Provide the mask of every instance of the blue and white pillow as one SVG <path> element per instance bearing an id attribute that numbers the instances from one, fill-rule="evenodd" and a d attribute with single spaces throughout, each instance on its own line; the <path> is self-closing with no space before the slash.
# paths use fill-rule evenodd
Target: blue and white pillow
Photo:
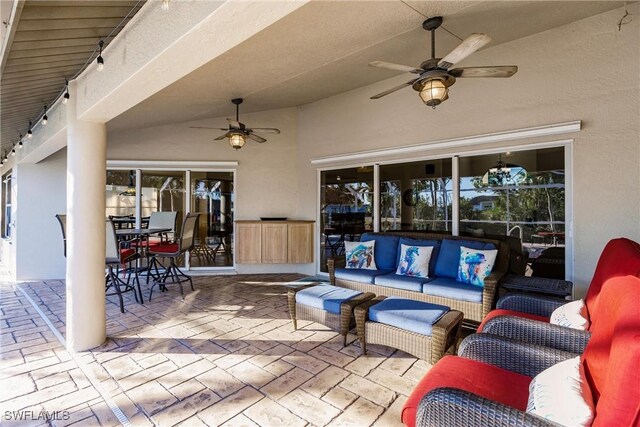
<path id="1" fill-rule="evenodd" d="M 376 270 L 374 251 L 375 241 L 356 242 L 344 241 L 345 246 L 346 268 L 349 269 L 363 269 Z"/>
<path id="2" fill-rule="evenodd" d="M 553 324 L 580 330 L 589 330 L 590 322 L 588 319 L 587 307 L 582 299 L 564 304 L 553 311 L 550 318 L 550 323 Z"/>
<path id="3" fill-rule="evenodd" d="M 429 263 L 433 250 L 433 246 L 416 246 L 401 244 L 401 251 L 396 274 L 414 277 L 427 278 L 429 277 Z"/>
<path id="4" fill-rule="evenodd" d="M 457 281 L 483 287 L 484 285 L 484 280 L 492 271 L 498 251 L 497 249 L 489 250 L 481 250 L 473 249 L 462 246 L 460 248 L 460 256 Z"/>

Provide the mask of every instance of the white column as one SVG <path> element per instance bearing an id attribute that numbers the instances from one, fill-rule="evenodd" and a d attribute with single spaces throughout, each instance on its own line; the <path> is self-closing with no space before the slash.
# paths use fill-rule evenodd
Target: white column
<path id="1" fill-rule="evenodd" d="M 106 340 L 105 288 L 105 199 L 106 177 L 106 146 L 107 140 L 105 124 L 77 120 L 76 112 L 77 98 L 76 82 L 72 81 L 68 84 L 71 98 L 67 104 L 67 254 L 66 291 L 66 340 L 68 349 L 76 351 L 83 351 L 100 345 Z"/>
<path id="2" fill-rule="evenodd" d="M 136 220 L 135 223 L 135 228 L 141 228 L 142 206 L 142 172 L 140 169 L 136 169 L 135 174 L 136 184 L 135 182 L 136 193 L 135 200 L 136 198 L 135 213 Z"/>
<path id="3" fill-rule="evenodd" d="M 374 164 L 374 168 L 373 172 L 374 178 L 373 192 L 374 190 L 373 199 L 373 232 L 380 232 L 380 164 Z"/>
<path id="4" fill-rule="evenodd" d="M 457 236 L 459 235 L 459 226 L 460 220 L 459 209 L 460 187 L 459 164 L 459 156 L 453 156 L 452 159 L 452 235 Z"/>

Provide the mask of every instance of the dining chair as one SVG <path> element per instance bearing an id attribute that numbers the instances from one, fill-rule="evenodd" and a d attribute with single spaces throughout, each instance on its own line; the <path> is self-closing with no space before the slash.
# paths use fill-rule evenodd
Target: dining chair
<path id="1" fill-rule="evenodd" d="M 107 269 L 106 280 L 106 296 L 118 295 L 120 310 L 124 314 L 124 307 L 123 294 L 130 291 L 134 291 L 134 296 L 136 301 L 143 304 L 143 299 L 137 269 L 131 266 L 132 263 L 141 257 L 134 249 L 121 247 L 123 246 L 118 241 L 114 224 L 109 218 L 106 222 L 106 265 Z M 124 267 L 127 275 L 126 282 L 119 277 L 120 266 L 125 266 L 129 263 L 129 268 Z M 133 283 L 131 283 L 131 277 L 133 273 Z M 111 292 L 108 291 L 112 288 Z"/>
<path id="2" fill-rule="evenodd" d="M 60 225 L 63 239 L 63 253 L 66 259 L 66 214 L 56 214 L 55 216 L 58 221 Z"/>
<path id="3" fill-rule="evenodd" d="M 166 242 L 157 244 L 149 247 L 149 254 L 155 259 L 161 257 L 170 259 L 170 264 L 159 278 L 155 280 L 150 289 L 149 300 L 150 302 L 154 286 L 158 285 L 162 291 L 166 290 L 165 284 L 178 284 L 180 288 L 181 297 L 184 301 L 184 292 L 182 283 L 188 281 L 193 292 L 194 289 L 191 277 L 182 272 L 176 264 L 176 259 L 193 249 L 195 245 L 195 236 L 199 218 L 199 214 L 192 214 L 190 213 L 185 216 L 180 233 L 180 237 L 174 242 Z M 160 275 L 155 262 L 156 269 L 155 273 Z"/>

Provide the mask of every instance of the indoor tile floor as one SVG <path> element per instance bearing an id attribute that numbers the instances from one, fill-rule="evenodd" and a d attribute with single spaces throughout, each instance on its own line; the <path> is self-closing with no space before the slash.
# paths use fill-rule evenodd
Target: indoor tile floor
<path id="1" fill-rule="evenodd" d="M 347 347 L 342 348 L 341 337 L 317 323 L 299 322 L 299 330 L 294 332 L 288 316 L 285 284 L 303 276 L 287 274 L 271 275 L 194 276 L 195 291 L 185 289 L 186 298 L 182 302 L 174 285 L 165 293 L 154 292 L 152 302 L 147 301 L 149 288 L 143 286 L 145 305 L 136 304 L 131 294 L 125 301 L 126 312 L 121 314 L 113 296 L 107 302 L 107 342 L 99 348 L 71 356 L 19 288 L 37 305 L 64 339 L 65 289 L 62 281 L 19 283 L 3 282 L 0 288 L 1 314 L 0 406 L 3 425 L 12 425 L 22 415 L 19 425 L 97 425 L 170 426 L 174 425 L 285 426 L 323 425 L 386 426 L 400 425 L 400 411 L 409 393 L 431 366 L 403 352 L 372 345 L 368 356 L 362 356 L 354 336 L 350 335 Z M 117 419 L 112 408 L 124 415 Z"/>

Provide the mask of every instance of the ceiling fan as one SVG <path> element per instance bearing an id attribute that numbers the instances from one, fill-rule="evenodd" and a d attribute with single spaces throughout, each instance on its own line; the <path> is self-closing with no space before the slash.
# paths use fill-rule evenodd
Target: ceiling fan
<path id="1" fill-rule="evenodd" d="M 242 98 L 238 98 L 230 100 L 236 107 L 236 116 L 235 120 L 227 118 L 229 124 L 228 128 L 218 128 L 194 126 L 189 128 L 202 129 L 213 129 L 227 132 L 213 140 L 221 140 L 228 138 L 232 148 L 238 150 L 245 145 L 247 138 L 259 143 L 263 143 L 268 141 L 255 133 L 255 132 L 266 133 L 279 134 L 281 130 L 274 128 L 247 128 L 245 124 L 239 122 L 239 107 L 243 100 Z"/>
<path id="2" fill-rule="evenodd" d="M 407 72 L 419 75 L 419 76 L 403 84 L 380 93 L 371 97 L 371 99 L 378 99 L 408 86 L 419 92 L 420 97 L 425 104 L 434 108 L 448 99 L 448 88 L 455 83 L 456 78 L 487 77 L 510 77 L 517 72 L 517 66 L 470 67 L 449 69 L 454 65 L 473 53 L 491 41 L 490 37 L 484 34 L 474 33 L 461 42 L 456 48 L 443 58 L 435 58 L 435 30 L 442 24 L 443 18 L 439 16 L 426 19 L 422 25 L 424 29 L 431 32 L 431 58 L 422 62 L 418 68 L 409 66 L 379 61 L 370 62 L 369 66 Z"/>

